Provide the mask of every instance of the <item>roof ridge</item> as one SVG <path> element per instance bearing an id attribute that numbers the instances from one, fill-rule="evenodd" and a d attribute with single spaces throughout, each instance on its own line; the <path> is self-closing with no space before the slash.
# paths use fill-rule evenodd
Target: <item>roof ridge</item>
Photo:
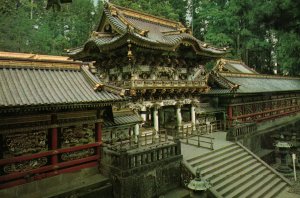
<path id="1" fill-rule="evenodd" d="M 69 57 L 65 56 L 46 55 L 42 54 L 40 54 L 24 53 L 10 52 L 0 51 L 0 59 L 13 59 L 17 60 L 20 59 L 24 60 L 41 61 L 45 61 L 62 62 L 66 62 L 71 63 L 75 62 L 74 60 Z M 77 62 L 79 62 L 78 60 Z"/>
<path id="2" fill-rule="evenodd" d="M 74 63 L 56 62 L 41 60 L 26 60 L 28 59 L 23 60 L 5 59 L 1 59 L 0 57 L 0 68 L 6 68 L 25 69 L 38 69 L 57 70 L 80 70 L 80 64 L 78 63 Z"/>
<path id="3" fill-rule="evenodd" d="M 180 22 L 173 20 L 168 19 L 163 17 L 159 17 L 154 15 L 139 11 L 117 5 L 111 3 L 107 3 L 108 6 L 106 7 L 111 8 L 115 8 L 119 10 L 125 14 L 125 15 L 140 19 L 151 21 L 160 24 L 171 27 L 178 28 L 184 28 L 184 25 Z"/>
<path id="4" fill-rule="evenodd" d="M 0 51 L 0 67 L 5 68 L 17 68 L 38 69 L 64 69 L 79 70 L 82 63 L 81 61 L 75 61 L 65 56 L 39 55 L 41 54 L 20 53 L 10 52 L 6 52 Z"/>
<path id="5" fill-rule="evenodd" d="M 219 60 L 218 61 L 217 65 L 229 63 L 239 64 L 243 65 L 243 66 L 251 71 L 252 71 L 256 74 L 260 74 L 252 68 L 247 65 L 246 63 L 241 60 L 234 60 L 222 58 Z"/>
<path id="6" fill-rule="evenodd" d="M 223 75 L 224 76 L 241 77 L 250 77 L 259 78 L 280 79 L 296 79 L 300 80 L 300 77 L 284 76 L 280 76 L 268 74 L 258 74 L 260 73 L 255 74 L 249 73 L 250 74 L 246 73 L 248 74 L 242 73 L 234 73 L 230 72 L 232 73 L 222 72 L 217 72 Z"/>
<path id="7" fill-rule="evenodd" d="M 103 90 L 105 90 L 113 94 L 118 94 L 116 95 L 124 96 L 125 92 L 125 90 L 121 88 L 106 84 L 102 82 L 94 75 L 90 72 L 90 69 L 88 65 L 82 65 L 81 68 L 83 72 L 84 76 L 87 81 L 92 87 L 94 91 Z"/>

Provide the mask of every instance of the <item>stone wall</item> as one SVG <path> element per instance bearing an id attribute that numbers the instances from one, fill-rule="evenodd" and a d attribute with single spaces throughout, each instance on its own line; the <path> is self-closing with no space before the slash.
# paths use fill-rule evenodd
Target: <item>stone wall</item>
<path id="1" fill-rule="evenodd" d="M 157 197 L 168 191 L 180 186 L 181 180 L 180 161 L 181 163 L 182 157 L 180 147 L 180 142 L 165 142 L 149 146 L 141 147 L 135 149 L 125 150 L 113 150 L 110 148 L 103 148 L 103 152 L 101 161 L 100 170 L 105 176 L 110 177 L 113 188 L 113 193 L 115 198 L 136 198 L 134 197 L 147 198 Z"/>
<path id="2" fill-rule="evenodd" d="M 180 186 L 180 159 L 172 162 L 167 163 L 162 161 L 157 163 L 150 167 L 146 168 L 143 170 L 137 170 L 135 174 L 123 177 L 119 175 L 114 175 L 116 174 L 111 175 L 112 179 L 113 189 L 115 198 L 133 198 L 137 197 L 144 198 L 149 198 L 156 197 L 160 195 L 165 193 L 170 190 Z"/>

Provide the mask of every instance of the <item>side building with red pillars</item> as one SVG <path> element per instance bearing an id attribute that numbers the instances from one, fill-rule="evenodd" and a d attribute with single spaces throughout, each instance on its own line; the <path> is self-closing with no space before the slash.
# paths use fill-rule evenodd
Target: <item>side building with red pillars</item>
<path id="1" fill-rule="evenodd" d="M 100 150 L 102 143 L 102 132 L 105 121 L 116 128 L 131 130 L 134 125 L 139 122 L 139 117 L 128 111 L 122 114 L 125 119 L 129 112 L 131 118 L 115 124 L 113 112 L 126 101 L 121 89 L 103 84 L 99 79 L 93 75 L 91 65 L 78 61 L 69 60 L 68 57 L 0 52 L 0 140 L 1 144 L 0 161 L 0 197 L 19 197 L 34 196 L 41 197 L 64 192 L 73 187 L 80 186 L 80 184 L 92 181 L 96 183 L 107 183 L 108 179 L 98 174 L 98 161 L 101 157 Z M 67 183 L 69 188 L 63 188 Z"/>

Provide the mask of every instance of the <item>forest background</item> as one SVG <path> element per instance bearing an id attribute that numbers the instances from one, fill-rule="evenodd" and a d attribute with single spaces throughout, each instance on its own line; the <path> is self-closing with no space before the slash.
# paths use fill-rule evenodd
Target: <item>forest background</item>
<path id="1" fill-rule="evenodd" d="M 271 73 L 277 68 L 279 74 L 288 75 L 300 75 L 300 0 L 294 0 L 181 0 L 111 0 L 109 2 L 181 22 L 192 30 L 195 37 L 212 45 L 220 47 L 229 47 L 227 58 L 240 59 L 256 70 L 263 73 Z M 47 0 L 0 0 L 0 51 L 20 52 L 59 55 L 63 55 L 66 49 L 83 45 L 100 19 L 103 7 L 103 2 L 94 0 L 75 0 L 71 3 L 62 5 L 61 11 L 45 10 Z"/>

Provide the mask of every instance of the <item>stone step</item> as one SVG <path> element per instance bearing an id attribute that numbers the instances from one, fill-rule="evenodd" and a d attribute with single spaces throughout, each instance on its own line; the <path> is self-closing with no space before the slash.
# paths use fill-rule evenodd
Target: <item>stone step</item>
<path id="1" fill-rule="evenodd" d="M 206 162 L 198 161 L 191 164 L 192 167 L 200 166 L 203 170 L 204 169 L 220 162 L 224 161 L 224 160 L 232 158 L 234 156 L 244 152 L 243 150 L 239 149 L 237 149 L 218 157 L 212 158 L 208 161 Z"/>
<path id="2" fill-rule="evenodd" d="M 210 164 L 210 166 L 206 166 L 206 167 L 204 170 L 203 167 L 199 166 L 200 167 L 202 171 L 202 175 L 205 176 L 212 173 L 217 170 L 219 169 L 221 170 L 225 168 L 236 160 L 238 160 L 246 157 L 247 155 L 248 157 L 248 153 L 244 152 L 241 152 L 237 154 L 232 156 L 228 157 L 225 159 L 218 160 L 215 164 Z"/>
<path id="3" fill-rule="evenodd" d="M 258 162 L 256 160 L 252 158 L 253 157 L 249 155 L 245 157 L 235 161 L 227 166 L 225 167 L 227 168 L 220 169 L 210 174 L 206 175 L 206 179 L 208 179 L 213 183 L 211 184 L 216 184 L 220 181 L 221 182 L 229 176 L 235 175 L 236 174 L 248 167 L 252 166 L 253 165 Z"/>
<path id="4" fill-rule="evenodd" d="M 273 187 L 269 185 L 270 181 L 271 181 L 276 178 L 276 175 L 271 173 L 269 175 L 265 176 L 262 178 L 261 178 L 255 182 L 252 186 L 247 188 L 243 191 L 242 191 L 233 197 L 236 198 L 243 198 L 241 197 L 245 198 L 254 192 L 258 191 L 259 190 L 265 186 L 269 186 L 271 188 Z"/>
<path id="5" fill-rule="evenodd" d="M 224 187 L 226 185 L 226 188 L 221 188 L 219 187 L 217 191 L 221 194 L 223 195 L 227 195 L 231 193 L 241 186 L 248 182 L 252 179 L 255 178 L 256 175 L 264 173 L 267 173 L 266 168 L 262 166 L 259 166 L 259 167 L 255 169 L 250 172 L 249 173 L 247 169 L 245 172 L 247 174 L 243 174 L 243 172 L 241 172 L 241 174 L 239 174 L 236 180 L 229 185 L 224 184 L 223 183 Z M 240 175 L 244 176 L 242 177 L 240 177 Z"/>
<path id="6" fill-rule="evenodd" d="M 230 185 L 234 184 L 235 182 L 239 182 L 240 178 L 242 178 L 250 174 L 252 174 L 252 172 L 260 168 L 262 169 L 262 166 L 258 163 L 256 163 L 251 166 L 249 166 L 240 171 L 237 172 L 239 173 L 235 173 L 235 172 L 229 175 L 227 173 L 224 178 L 220 179 L 220 181 L 216 182 L 214 185 L 215 189 L 218 191 L 220 191 L 224 189 Z"/>
<path id="7" fill-rule="evenodd" d="M 86 191 L 79 193 L 78 192 L 75 196 L 79 198 L 92 198 L 99 197 L 99 195 L 105 196 L 105 198 L 113 198 L 112 184 L 109 183 L 101 187 L 93 189 L 90 189 Z M 69 196 L 72 197 L 72 196 L 73 195 Z"/>
<path id="8" fill-rule="evenodd" d="M 248 190 L 252 188 L 258 188 L 261 186 L 257 185 L 259 182 L 259 181 L 266 177 L 267 177 L 272 174 L 269 170 L 266 169 L 266 170 L 256 175 L 253 175 L 253 177 L 250 177 L 248 181 L 244 181 L 244 182 L 240 184 L 239 182 L 238 188 L 235 188 L 235 190 L 228 194 L 223 194 L 229 197 L 236 198 L 238 198 Z"/>
<path id="9" fill-rule="evenodd" d="M 283 191 L 283 189 L 287 187 L 287 185 L 285 182 L 281 182 L 279 183 L 275 186 L 264 195 L 257 198 L 273 198 L 278 197 L 276 196 L 280 193 L 279 192 Z"/>
<path id="10" fill-rule="evenodd" d="M 279 184 L 282 180 L 276 175 L 274 174 L 273 173 L 271 178 L 266 178 L 263 180 L 259 189 L 255 188 L 251 188 L 253 189 L 247 192 L 247 193 L 242 196 L 248 198 L 257 197 L 264 197 L 266 193 L 267 193 L 275 186 Z"/>
<path id="11" fill-rule="evenodd" d="M 221 148 L 207 154 L 201 155 L 187 160 L 188 163 L 191 163 L 195 161 L 199 161 L 206 162 L 212 159 L 213 158 L 221 156 L 226 153 L 230 152 L 236 149 L 237 148 L 241 148 L 239 147 L 235 144 L 231 144 L 231 145 Z"/>
<path id="12" fill-rule="evenodd" d="M 75 194 L 79 194 L 96 189 L 97 189 L 98 192 L 100 188 L 103 192 L 107 189 L 111 189 L 111 185 L 108 178 L 107 178 L 100 174 L 95 174 L 97 175 L 94 175 L 78 181 L 79 182 L 75 184 L 77 185 L 71 185 L 73 181 L 71 181 L 60 186 L 54 189 L 53 188 L 53 193 L 49 193 L 46 197 L 45 195 L 42 197 L 53 198 L 68 197 L 73 195 Z"/>
<path id="13" fill-rule="evenodd" d="M 176 188 L 167 192 L 167 193 L 160 196 L 162 198 L 175 198 L 173 197 L 180 198 L 189 198 L 190 196 L 190 191 L 187 189 L 180 187 L 178 188 Z"/>

